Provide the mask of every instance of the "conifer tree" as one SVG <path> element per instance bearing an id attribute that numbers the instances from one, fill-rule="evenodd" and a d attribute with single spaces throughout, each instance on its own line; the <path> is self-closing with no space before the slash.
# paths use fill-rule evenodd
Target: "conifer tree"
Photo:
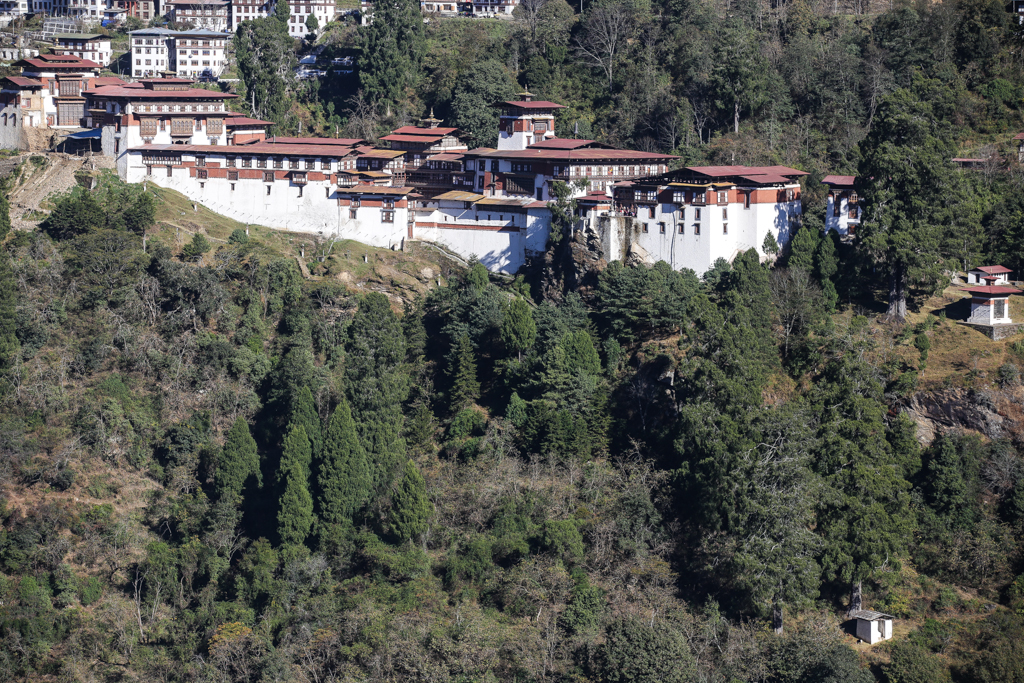
<path id="1" fill-rule="evenodd" d="M 511 303 L 501 324 L 501 337 L 507 349 L 511 352 L 517 353 L 518 359 L 522 360 L 522 353 L 532 346 L 536 337 L 536 326 L 531 309 L 524 299 L 516 297 Z"/>
<path id="2" fill-rule="evenodd" d="M 4 240 L 11 230 L 11 225 L 9 205 L 6 193 L 0 188 L 0 243 Z"/>
<path id="3" fill-rule="evenodd" d="M 810 272 L 814 271 L 815 254 L 819 246 L 820 239 L 815 230 L 808 226 L 802 226 L 797 232 L 792 241 L 787 264 L 790 268 L 798 267 Z"/>
<path id="4" fill-rule="evenodd" d="M 12 269 L 11 259 L 6 249 L 0 247 L 0 372 L 7 371 L 13 366 L 19 350 L 19 342 L 16 335 L 16 285 Z"/>
<path id="5" fill-rule="evenodd" d="M 289 429 L 300 425 L 309 441 L 311 458 L 302 464 L 307 477 L 311 474 L 312 461 L 320 457 L 323 439 L 323 433 L 321 421 L 316 409 L 312 394 L 308 386 L 303 386 L 293 398 L 291 415 L 289 422 Z"/>
<path id="6" fill-rule="evenodd" d="M 362 299 L 349 327 L 346 348 L 345 391 L 358 431 L 360 442 L 364 448 L 374 490 L 379 491 L 390 483 L 391 477 L 400 467 L 406 458 L 404 441 L 401 437 L 403 426 L 402 404 L 407 396 L 409 380 L 405 365 L 406 353 L 405 338 L 401 324 L 391 309 L 389 301 L 385 295 L 371 292 Z"/>
<path id="7" fill-rule="evenodd" d="M 321 522 L 328 525 L 343 524 L 351 520 L 354 514 L 360 510 L 369 497 L 371 490 L 371 479 L 365 451 L 360 442 L 348 403 L 343 399 L 332 415 L 325 435 L 318 481 L 320 493 L 319 506 Z"/>
<path id="8" fill-rule="evenodd" d="M 415 85 L 425 48 L 424 28 L 419 4 L 411 0 L 377 0 L 373 6 L 373 22 L 365 29 L 363 55 L 359 62 L 359 84 L 371 102 L 383 101 L 390 105 L 398 102 L 403 96 L 407 87 Z"/>
<path id="9" fill-rule="evenodd" d="M 305 542 L 313 522 L 313 502 L 308 487 L 308 464 L 310 460 L 310 442 L 302 425 L 293 425 L 284 440 L 283 452 L 278 477 L 281 493 L 279 501 L 278 529 L 282 544 L 297 545 Z"/>
<path id="10" fill-rule="evenodd" d="M 832 278 L 838 270 L 838 263 L 834 240 L 831 231 L 821 239 L 815 255 L 815 259 L 817 274 L 822 286 L 823 297 L 826 309 L 830 313 L 834 311 L 838 302 L 838 295 Z"/>
<path id="11" fill-rule="evenodd" d="M 240 415 L 229 431 L 218 465 L 215 479 L 218 492 L 222 498 L 229 496 L 240 499 L 246 486 L 253 478 L 262 488 L 262 477 L 256 443 L 251 434 L 247 423 Z"/>
<path id="12" fill-rule="evenodd" d="M 457 412 L 471 404 L 479 397 L 480 385 L 477 377 L 475 353 L 468 335 L 462 335 L 459 339 L 451 372 L 453 383 L 451 393 L 450 407 L 453 412 Z"/>
<path id="13" fill-rule="evenodd" d="M 392 498 L 391 523 L 392 532 L 402 540 L 410 540 L 414 539 L 425 531 L 432 509 L 426 490 L 425 482 L 420 472 L 412 460 L 407 460 L 402 479 L 395 491 Z"/>

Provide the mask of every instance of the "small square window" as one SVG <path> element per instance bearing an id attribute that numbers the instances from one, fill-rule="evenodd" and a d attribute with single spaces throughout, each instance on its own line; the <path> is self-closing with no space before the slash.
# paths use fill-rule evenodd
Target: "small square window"
<path id="1" fill-rule="evenodd" d="M 659 231 L 662 235 L 666 233 L 666 223 L 660 221 L 659 226 Z"/>
<path id="2" fill-rule="evenodd" d="M 681 234 L 685 234 L 684 225 L 683 223 L 679 223 L 678 226 L 678 233 Z"/>
<path id="3" fill-rule="evenodd" d="M 649 226 L 647 223 L 643 223 L 645 224 L 642 224 L 642 232 L 644 233 L 648 233 L 649 231 Z"/>
<path id="4" fill-rule="evenodd" d="M 700 223 L 695 223 L 694 226 L 693 234 L 696 235 L 700 235 Z"/>
<path id="5" fill-rule="evenodd" d="M 699 221 L 702 219 L 702 210 L 699 208 L 695 208 L 694 211 L 694 220 Z"/>
<path id="6" fill-rule="evenodd" d="M 271 187 L 272 186 L 268 185 L 266 187 L 266 195 L 268 195 L 268 197 L 271 193 Z"/>

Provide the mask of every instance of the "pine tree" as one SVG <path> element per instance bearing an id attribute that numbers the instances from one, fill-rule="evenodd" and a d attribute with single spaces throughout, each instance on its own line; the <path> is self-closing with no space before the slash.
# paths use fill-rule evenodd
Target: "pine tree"
<path id="1" fill-rule="evenodd" d="M 218 465 L 215 479 L 218 492 L 222 498 L 229 496 L 240 500 L 246 486 L 254 477 L 258 485 L 262 488 L 262 477 L 256 443 L 250 434 L 249 427 L 245 420 L 240 415 L 229 431 Z"/>
<path id="2" fill-rule="evenodd" d="M 519 396 L 517 392 L 513 392 L 510 398 L 508 406 L 506 410 L 506 417 L 515 427 L 520 428 L 525 424 L 527 417 L 527 403 Z"/>
<path id="3" fill-rule="evenodd" d="M 792 240 L 787 265 L 791 268 L 798 267 L 810 272 L 814 271 L 815 254 L 819 246 L 820 238 L 813 229 L 807 226 L 802 226 Z"/>
<path id="4" fill-rule="evenodd" d="M 454 413 L 470 405 L 479 397 L 480 385 L 477 377 L 475 353 L 468 335 L 462 335 L 459 339 L 451 372 L 453 383 L 450 396 L 450 409 Z"/>
<path id="5" fill-rule="evenodd" d="M 289 427 L 301 426 L 309 441 L 311 458 L 302 464 L 307 477 L 310 477 L 312 460 L 319 460 L 321 452 L 323 439 L 323 433 L 321 421 L 316 409 L 311 391 L 308 386 L 304 386 L 293 398 Z"/>
<path id="6" fill-rule="evenodd" d="M 418 78 L 425 47 L 423 22 L 419 4 L 413 0 L 377 0 L 373 6 L 373 21 L 366 30 L 363 57 L 359 63 L 359 78 L 361 87 L 371 102 L 383 101 L 390 105 L 402 99 L 406 89 L 414 85 Z"/>
<path id="7" fill-rule="evenodd" d="M 823 298 L 826 310 L 830 313 L 835 311 L 838 300 L 838 296 L 833 279 L 838 269 L 838 262 L 833 234 L 830 230 L 821 240 L 815 255 L 815 261 L 817 274 L 822 286 Z"/>
<path id="8" fill-rule="evenodd" d="M 522 360 L 522 353 L 532 346 L 536 337 L 536 326 L 530 306 L 521 298 L 516 297 L 511 303 L 501 324 L 501 337 L 507 349 L 511 352 L 517 353 L 518 358 Z"/>
<path id="9" fill-rule="evenodd" d="M 283 544 L 296 545 L 304 543 L 310 531 L 313 521 L 313 503 L 308 486 L 308 464 L 311 457 L 309 439 L 301 425 L 293 425 L 290 432 L 284 439 L 283 452 L 278 477 L 281 492 L 279 501 L 278 524 L 279 535 Z"/>
<path id="10" fill-rule="evenodd" d="M 414 539 L 425 531 L 432 509 L 426 490 L 425 481 L 412 460 L 407 460 L 402 479 L 392 497 L 392 509 L 390 515 L 392 533 L 404 541 Z"/>
<path id="11" fill-rule="evenodd" d="M 369 498 L 371 490 L 371 479 L 365 451 L 360 442 L 348 403 L 342 399 L 331 418 L 324 439 L 322 460 L 320 466 L 318 481 L 320 493 L 319 508 L 321 521 L 326 525 L 343 524 L 352 520 L 353 515 L 358 512 Z"/>
<path id="12" fill-rule="evenodd" d="M 0 372 L 4 372 L 10 369 L 14 364 L 19 351 L 19 343 L 16 333 L 16 307 L 17 293 L 10 255 L 5 248 L 0 247 Z"/>
<path id="13" fill-rule="evenodd" d="M 409 382 L 405 361 L 406 355 L 405 338 L 401 324 L 391 309 L 389 300 L 382 293 L 372 293 L 363 297 L 348 329 L 348 338 L 346 346 L 345 391 L 370 470 L 374 491 L 380 491 L 390 483 L 392 476 L 406 459 L 405 443 L 401 436 L 403 429 L 402 404 L 407 397 Z"/>
<path id="14" fill-rule="evenodd" d="M 4 240 L 11 230 L 11 225 L 9 205 L 6 193 L 0 188 L 0 243 Z"/>

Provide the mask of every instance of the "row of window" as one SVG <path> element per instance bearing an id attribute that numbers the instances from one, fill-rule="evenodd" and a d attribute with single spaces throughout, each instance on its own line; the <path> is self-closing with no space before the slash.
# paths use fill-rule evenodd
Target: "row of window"
<path id="1" fill-rule="evenodd" d="M 701 233 L 701 223 L 694 223 L 692 227 L 694 235 L 699 236 Z M 658 226 L 660 234 L 666 234 L 667 230 L 667 224 L 664 222 L 658 222 Z M 681 222 L 677 224 L 677 232 L 681 235 L 685 234 L 685 224 Z M 649 223 L 643 223 L 641 228 L 643 233 L 649 233 Z M 728 235 L 728 224 L 723 224 L 723 235 Z"/>
<path id="2" fill-rule="evenodd" d="M 144 104 L 136 105 L 137 111 L 142 112 L 208 112 L 218 112 L 223 110 L 223 104 L 219 103 L 214 104 L 186 105 L 160 105 Z"/>

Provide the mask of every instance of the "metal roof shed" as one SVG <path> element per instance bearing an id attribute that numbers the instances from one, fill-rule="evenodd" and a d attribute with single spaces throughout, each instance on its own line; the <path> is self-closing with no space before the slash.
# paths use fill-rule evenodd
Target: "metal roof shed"
<path id="1" fill-rule="evenodd" d="M 892 638 L 893 634 L 893 621 L 895 617 L 880 612 L 868 610 L 858 610 L 851 613 L 851 617 L 856 620 L 856 636 L 865 642 L 872 644 Z"/>

